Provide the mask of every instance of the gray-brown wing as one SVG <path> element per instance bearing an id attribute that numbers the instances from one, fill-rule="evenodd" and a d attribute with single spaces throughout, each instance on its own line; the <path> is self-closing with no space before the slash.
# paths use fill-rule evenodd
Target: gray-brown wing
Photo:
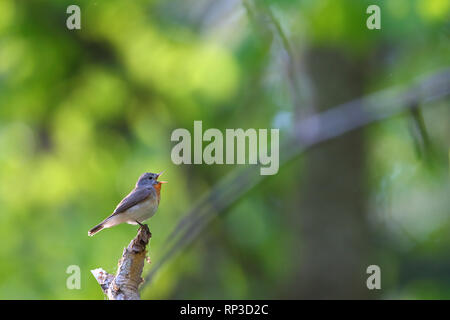
<path id="1" fill-rule="evenodd" d="M 114 211 L 112 215 L 114 215 L 125 211 L 131 207 L 142 201 L 148 197 L 151 193 L 151 189 L 147 188 L 142 188 L 138 189 L 135 189 L 128 194 L 118 205 Z"/>

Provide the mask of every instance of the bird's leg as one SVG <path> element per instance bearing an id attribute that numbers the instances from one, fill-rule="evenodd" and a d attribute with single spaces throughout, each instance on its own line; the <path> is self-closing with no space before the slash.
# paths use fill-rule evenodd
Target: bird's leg
<path id="1" fill-rule="evenodd" d="M 149 226 L 145 224 L 141 224 L 139 221 L 135 220 L 136 223 L 139 224 L 140 228 L 138 230 L 142 229 L 144 230 L 146 229 L 148 233 L 148 237 L 150 238 L 152 237 L 152 233 L 150 231 L 148 227 Z M 148 263 L 150 264 L 151 263 L 150 256 L 146 256 L 145 258 L 147 262 Z"/>
<path id="2" fill-rule="evenodd" d="M 140 229 L 144 229 L 145 227 L 145 225 L 140 223 L 139 221 L 135 220 L 136 222 L 140 227 L 138 230 Z"/>
<path id="3" fill-rule="evenodd" d="M 139 224 L 140 228 L 147 228 L 148 232 L 151 238 L 152 233 L 151 235 L 151 233 L 149 229 L 148 230 L 148 225 L 144 224 L 141 224 L 139 221 L 135 220 L 136 223 Z"/>
<path id="4" fill-rule="evenodd" d="M 136 219 L 135 222 L 139 225 L 140 225 L 141 228 L 145 226 L 138 221 Z"/>

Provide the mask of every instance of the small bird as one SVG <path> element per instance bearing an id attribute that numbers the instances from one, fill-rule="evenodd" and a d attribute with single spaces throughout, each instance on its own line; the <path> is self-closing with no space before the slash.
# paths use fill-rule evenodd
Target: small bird
<path id="1" fill-rule="evenodd" d="M 160 192 L 162 183 L 168 183 L 165 181 L 158 181 L 157 179 L 161 176 L 163 172 L 156 174 L 147 172 L 140 176 L 134 188 L 118 205 L 112 214 L 99 224 L 88 231 L 88 235 L 92 236 L 103 229 L 111 227 L 125 222 L 130 224 L 142 226 L 142 222 L 150 218 L 154 215 L 158 208 L 160 200 Z"/>

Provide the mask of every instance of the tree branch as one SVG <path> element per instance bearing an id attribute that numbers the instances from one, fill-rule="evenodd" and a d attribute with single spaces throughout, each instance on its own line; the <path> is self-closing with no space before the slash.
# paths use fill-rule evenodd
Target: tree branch
<path id="1" fill-rule="evenodd" d="M 146 247 L 151 237 L 151 233 L 147 225 L 144 225 L 139 228 L 137 236 L 131 241 L 127 248 L 124 249 L 123 254 L 118 264 L 118 269 L 115 275 L 110 274 L 101 268 L 91 270 L 91 272 L 94 276 L 109 300 L 140 300 L 140 297 L 138 289 L 143 280 L 141 276 L 143 270 L 144 262 L 146 255 Z"/>

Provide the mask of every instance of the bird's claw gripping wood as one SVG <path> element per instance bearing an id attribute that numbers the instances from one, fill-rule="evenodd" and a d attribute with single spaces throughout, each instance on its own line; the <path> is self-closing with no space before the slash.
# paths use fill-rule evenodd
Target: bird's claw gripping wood
<path id="1" fill-rule="evenodd" d="M 100 268 L 91 271 L 104 292 L 110 300 L 140 300 L 139 290 L 139 286 L 143 281 L 141 276 L 145 260 L 147 259 L 146 254 L 147 253 L 146 248 L 151 237 L 151 233 L 147 225 L 141 225 L 136 236 L 124 250 L 121 258 L 118 264 L 118 269 L 115 275 L 110 274 Z"/>

